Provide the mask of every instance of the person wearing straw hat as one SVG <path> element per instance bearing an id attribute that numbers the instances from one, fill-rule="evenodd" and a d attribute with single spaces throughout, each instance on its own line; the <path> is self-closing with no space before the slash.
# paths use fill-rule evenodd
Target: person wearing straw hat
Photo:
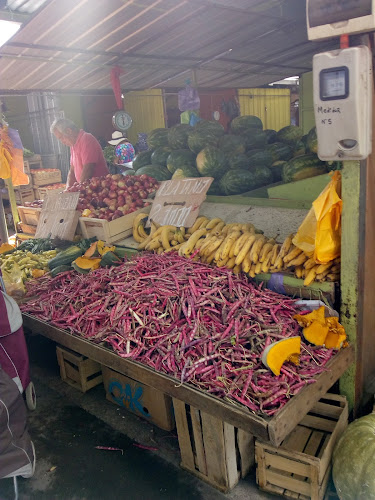
<path id="1" fill-rule="evenodd" d="M 107 142 L 111 145 L 116 146 L 115 150 L 115 154 L 114 163 L 120 166 L 125 165 L 133 161 L 135 157 L 135 150 L 133 146 L 125 136 L 120 131 L 116 131 L 112 133 L 112 140 Z"/>

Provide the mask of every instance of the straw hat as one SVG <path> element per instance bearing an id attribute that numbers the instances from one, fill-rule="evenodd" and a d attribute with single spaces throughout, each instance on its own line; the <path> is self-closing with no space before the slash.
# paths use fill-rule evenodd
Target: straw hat
<path id="1" fill-rule="evenodd" d="M 120 131 L 116 131 L 112 133 L 112 140 L 107 142 L 111 145 L 116 145 L 123 141 L 124 140 L 128 140 L 126 136 L 124 136 Z"/>

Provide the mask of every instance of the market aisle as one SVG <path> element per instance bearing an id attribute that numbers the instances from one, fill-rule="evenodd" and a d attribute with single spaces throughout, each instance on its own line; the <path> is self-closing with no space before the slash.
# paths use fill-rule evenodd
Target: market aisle
<path id="1" fill-rule="evenodd" d="M 258 500 L 274 498 L 259 491 L 253 480 L 243 481 L 228 495 L 223 495 L 178 467 L 178 448 L 175 434 L 159 430 L 105 400 L 102 385 L 84 395 L 62 382 L 59 376 L 55 356 L 55 344 L 38 336 L 29 339 L 32 377 L 37 389 L 37 410 L 29 414 L 30 432 L 35 443 L 37 455 L 37 466 L 35 476 L 29 480 L 19 479 L 20 500 L 97 500 L 138 499 L 142 500 L 165 499 L 240 500 L 245 499 Z M 0 480 L 0 500 L 13 500 L 12 479 Z M 158 448 L 157 453 L 135 447 L 135 441 Z M 120 448 L 124 452 L 97 450 L 97 445 Z"/>

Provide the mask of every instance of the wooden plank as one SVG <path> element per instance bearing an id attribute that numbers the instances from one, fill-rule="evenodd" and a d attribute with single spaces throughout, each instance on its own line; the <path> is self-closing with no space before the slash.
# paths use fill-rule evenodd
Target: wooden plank
<path id="1" fill-rule="evenodd" d="M 272 484 L 281 487 L 285 488 L 286 490 L 290 490 L 294 492 L 301 493 L 306 495 L 310 495 L 311 488 L 309 483 L 302 481 L 297 480 L 291 477 L 288 477 L 269 470 L 267 472 L 267 480 Z"/>
<path id="2" fill-rule="evenodd" d="M 248 474 L 250 470 L 255 464 L 255 440 L 253 435 L 241 429 L 237 429 L 237 443 L 239 451 L 241 464 L 241 477 L 244 478 Z"/>
<path id="3" fill-rule="evenodd" d="M 203 439 L 206 457 L 207 473 L 208 478 L 216 484 L 220 485 L 227 488 L 229 487 L 226 464 L 225 461 L 225 445 L 223 427 L 223 421 L 204 412 L 201 412 Z"/>
<path id="4" fill-rule="evenodd" d="M 65 365 L 64 360 L 61 349 L 57 347 L 56 350 L 57 358 L 60 369 L 60 375 L 63 380 L 66 379 Z"/>
<path id="5" fill-rule="evenodd" d="M 325 435 L 323 432 L 314 430 L 316 431 L 313 431 L 307 444 L 304 450 L 304 453 L 311 456 L 316 457 L 317 452 L 323 440 Z"/>
<path id="6" fill-rule="evenodd" d="M 225 452 L 225 459 L 229 489 L 232 489 L 238 482 L 240 475 L 238 468 L 237 459 L 236 443 L 235 436 L 235 428 L 231 425 L 224 422 L 223 425 L 224 434 Z"/>
<path id="7" fill-rule="evenodd" d="M 182 464 L 190 470 L 193 471 L 195 470 L 195 466 L 194 457 L 191 444 L 189 431 L 186 414 L 186 410 L 185 403 L 177 399 L 173 398 L 173 402 L 177 431 L 180 450 L 181 456 Z"/>
<path id="8" fill-rule="evenodd" d="M 292 432 L 286 437 L 282 444 L 282 448 L 286 450 L 290 450 L 299 452 L 303 451 L 308 440 L 311 434 L 311 430 L 304 427 L 298 425 L 298 426 L 294 428 Z"/>
<path id="9" fill-rule="evenodd" d="M 343 162 L 342 177 L 342 196 L 343 204 L 342 219 L 341 264 L 342 273 L 340 279 L 341 297 L 340 314 L 341 322 L 351 343 L 357 348 L 357 337 L 359 333 L 358 313 L 360 304 L 363 300 L 363 290 L 362 267 L 364 263 L 363 255 L 364 237 L 364 225 L 365 211 L 363 205 L 365 201 L 365 168 L 357 161 Z M 353 406 L 356 398 L 355 393 L 355 382 L 357 366 L 353 365 L 347 373 L 340 379 L 340 392 L 346 395 L 351 406 Z"/>
<path id="10" fill-rule="evenodd" d="M 335 446 L 338 440 L 346 428 L 348 424 L 348 405 L 345 401 L 345 406 L 335 428 L 327 445 L 320 455 L 320 459 L 321 463 L 319 481 L 321 482 L 323 478 L 325 472 L 329 467 L 331 463 L 332 454 Z"/>
<path id="11" fill-rule="evenodd" d="M 266 462 L 265 456 L 266 452 L 264 447 L 261 443 L 257 442 L 255 444 L 255 454 L 257 466 L 256 471 L 256 481 L 260 488 L 266 489 L 267 485 Z"/>
<path id="12" fill-rule="evenodd" d="M 199 470 L 202 474 L 207 475 L 207 469 L 205 453 L 203 442 L 202 430 L 200 418 L 200 413 L 198 409 L 190 407 L 190 411 L 192 424 L 196 455 L 196 460 L 197 466 Z"/>
<path id="13" fill-rule="evenodd" d="M 297 474 L 301 476 L 309 476 L 310 470 L 311 465 L 299 462 L 290 458 L 287 458 L 281 455 L 282 454 L 282 450 L 277 454 L 266 453 L 265 458 L 266 467 L 270 467 L 293 474 Z"/>
<path id="14" fill-rule="evenodd" d="M 251 414 L 245 409 L 241 409 L 187 384 L 176 384 L 176 380 L 139 363 L 122 358 L 110 349 L 75 336 L 23 313 L 24 326 L 35 332 L 43 335 L 58 343 L 84 355 L 93 360 L 108 366 L 121 373 L 147 385 L 179 399 L 236 427 L 251 433 L 263 441 L 269 441 L 277 447 L 311 408 L 327 391 L 345 371 L 354 359 L 354 350 L 350 347 L 342 350 L 330 360 L 326 366 L 326 370 L 317 376 L 317 382 L 304 388 L 285 405 L 276 416 L 271 419 L 264 418 Z"/>
<path id="15" fill-rule="evenodd" d="M 310 415 L 306 415 L 302 420 L 299 425 L 304 426 L 315 429 L 326 431 L 332 433 L 335 428 L 337 422 L 335 421 L 329 420 L 322 418 Z"/>
<path id="16" fill-rule="evenodd" d="M 269 423 L 269 431 L 270 441 L 277 446 L 283 441 L 284 437 L 290 433 L 294 427 L 298 424 L 311 408 L 345 372 L 347 368 L 351 366 L 354 360 L 354 350 L 351 346 L 340 351 L 326 366 L 326 370 L 317 377 L 316 383 L 307 385 L 295 396 L 273 417 Z"/>
<path id="17" fill-rule="evenodd" d="M 326 416 L 332 418 L 338 419 L 342 413 L 342 408 L 338 406 L 335 406 L 320 402 L 317 402 L 311 410 L 310 414 L 311 413 L 315 412 L 322 416 Z"/>

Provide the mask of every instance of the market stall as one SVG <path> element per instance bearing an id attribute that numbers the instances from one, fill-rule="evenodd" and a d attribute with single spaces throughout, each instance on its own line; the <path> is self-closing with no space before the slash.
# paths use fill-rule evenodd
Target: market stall
<path id="1" fill-rule="evenodd" d="M 318 146 L 315 128 L 304 134 L 300 127 L 287 126 L 277 131 L 267 130 L 257 116 L 235 117 L 228 132 L 218 122 L 202 120 L 193 126 L 186 124 L 149 131 L 148 150 L 137 155 L 132 175 L 112 176 L 74 185 L 69 194 L 76 193 L 80 232 L 74 245 L 43 257 L 56 250 L 53 243 L 38 259 L 7 248 L 3 261 L 12 262 L 12 253 L 18 256 L 26 292 L 22 307 L 26 327 L 98 363 L 173 398 L 183 466 L 220 489 L 227 491 L 237 483 L 240 466 L 229 466 L 236 455 L 235 445 L 229 455 L 225 436 L 230 442 L 238 438 L 238 430 L 245 431 L 248 451 L 253 445 L 253 435 L 257 439 L 259 484 L 269 491 L 284 493 L 273 469 L 283 469 L 289 479 L 287 491 L 321 499 L 328 481 L 333 446 L 347 424 L 348 406 L 344 397 L 328 392 L 339 379 L 341 392 L 347 396 L 350 410 L 357 414 L 371 397 L 371 387 L 366 386 L 373 372 L 372 325 L 373 273 L 370 261 L 374 245 L 372 198 L 372 156 L 360 161 L 321 161 L 317 155 Z M 319 245 L 306 249 L 298 234 L 311 209 L 311 202 L 279 200 L 277 195 L 291 188 L 306 193 L 315 178 L 333 183 L 337 205 L 342 199 L 341 243 L 328 258 L 318 255 Z M 195 204 L 195 216 L 190 224 L 178 223 L 180 215 L 165 214 L 164 222 L 156 217 L 154 196 L 160 183 L 182 184 L 213 177 L 206 202 Z M 297 440 L 295 453 L 311 451 L 310 437 L 323 432 L 324 436 L 311 454 L 321 462 L 293 468 L 284 461 L 271 458 L 303 427 L 310 428 L 308 436 Z M 210 435 L 207 414 L 224 435 L 222 449 L 217 442 L 203 452 L 197 434 Z M 177 205 L 184 209 L 193 204 L 186 190 L 184 199 L 167 199 L 162 206 Z M 307 310 L 295 304 L 298 298 L 321 300 L 322 304 Z M 209 472 L 208 463 L 215 458 L 215 446 L 220 448 L 218 470 Z M 314 480 L 298 482 L 298 476 L 306 477 L 309 466 L 316 465 Z M 253 198 L 258 188 L 273 193 L 273 199 Z M 274 349 L 277 368 L 268 359 L 269 347 Z M 189 270 L 180 282 L 179 265 Z M 194 436 L 194 445 L 187 444 L 186 433 Z M 264 310 L 257 311 L 256 299 L 265 304 Z M 253 459 L 243 455 L 243 460 L 253 464 Z M 222 343 L 213 345 L 216 334 Z M 340 323 L 334 310 L 340 311 Z"/>

